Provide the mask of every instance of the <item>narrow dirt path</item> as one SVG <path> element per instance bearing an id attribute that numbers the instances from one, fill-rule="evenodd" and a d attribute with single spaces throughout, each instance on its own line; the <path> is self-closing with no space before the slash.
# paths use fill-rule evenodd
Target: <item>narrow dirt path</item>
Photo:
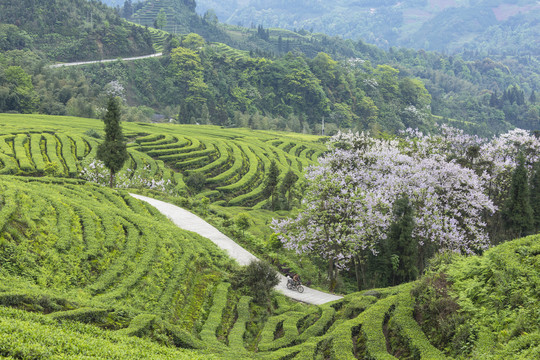
<path id="1" fill-rule="evenodd" d="M 68 66 L 77 66 L 89 64 L 112 62 L 120 60 L 125 61 L 131 61 L 149 58 L 162 56 L 162 52 L 157 53 L 143 56 L 142 56 L 127 58 L 118 58 L 112 59 L 98 60 L 81 62 L 63 63 L 56 64 L 48 66 L 50 67 L 48 68 L 56 68 Z"/>
<path id="2" fill-rule="evenodd" d="M 129 194 L 132 196 L 148 203 L 156 208 L 182 229 L 194 232 L 209 239 L 221 248 L 227 251 L 231 257 L 235 259 L 240 265 L 247 265 L 250 261 L 258 259 L 257 258 L 214 227 L 196 215 L 186 210 L 174 205 L 155 199 L 135 194 Z M 280 274 L 280 283 L 276 286 L 276 290 L 295 300 L 311 304 L 318 305 L 340 299 L 343 297 L 312 289 L 304 286 L 305 291 L 301 293 L 287 289 L 286 285 L 287 281 L 286 277 Z"/>

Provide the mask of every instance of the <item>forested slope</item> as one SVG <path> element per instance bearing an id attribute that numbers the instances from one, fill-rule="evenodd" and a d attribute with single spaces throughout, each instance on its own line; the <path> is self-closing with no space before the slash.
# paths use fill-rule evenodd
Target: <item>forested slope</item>
<path id="1" fill-rule="evenodd" d="M 282 28 L 313 31 L 355 40 L 360 39 L 384 48 L 400 47 L 460 53 L 464 50 L 480 53 L 484 56 L 492 54 L 516 54 L 518 51 L 529 55 L 538 55 L 538 48 L 531 45 L 535 40 L 533 28 L 538 34 L 538 23 L 531 20 L 537 18 L 540 8 L 535 0 L 511 1 L 503 0 L 448 1 L 438 0 L 428 0 L 404 1 L 340 0 L 331 2 L 298 0 L 287 1 L 233 0 L 218 1 L 212 0 L 198 0 L 198 10 L 201 14 L 210 9 L 215 11 L 221 21 L 231 24 L 241 24 L 247 27 L 251 24 Z M 502 41 L 501 36 L 514 41 Z M 497 39 L 491 38 L 495 33 Z"/>
<path id="2" fill-rule="evenodd" d="M 141 27 L 130 25 L 111 9 L 96 1 L 77 0 L 73 1 L 61 0 L 46 1 L 42 0 L 7 0 L 0 3 L 0 32 L 7 34 L 5 41 L 0 42 L 1 51 L 31 49 L 41 52 L 46 58 L 56 61 L 74 61 L 91 60 L 124 56 L 146 55 L 153 52 L 151 36 L 149 32 Z"/>
<path id="3" fill-rule="evenodd" d="M 444 122 L 483 135 L 504 132 L 513 126 L 536 130 L 540 122 L 540 110 L 535 91 L 540 83 L 536 69 L 538 60 L 522 55 L 498 61 L 489 58 L 473 61 L 457 56 L 403 49 L 384 51 L 361 41 L 347 41 L 303 30 L 297 32 L 282 29 L 223 27 L 210 15 L 200 17 L 194 13 L 192 2 L 145 2 L 138 11 L 153 11 L 147 20 L 151 21 L 164 9 L 165 23 L 182 25 L 182 31 L 198 31 L 207 39 L 205 40 L 195 34 L 176 36 L 157 29 L 147 30 L 143 26 L 124 24 L 112 9 L 89 2 L 76 3 L 69 11 L 63 10 L 54 15 L 63 19 L 62 22 L 50 23 L 53 16 L 45 9 L 43 14 L 16 25 L 0 25 L 0 45 L 4 51 L 0 56 L 0 111 L 30 112 L 100 118 L 106 95 L 112 92 L 125 98 L 125 103 L 131 106 L 124 111 L 124 120 L 150 120 L 158 113 L 157 119 L 171 119 L 182 123 L 212 123 L 227 126 L 250 126 L 252 129 L 279 129 L 321 134 L 324 120 L 327 135 L 334 133 L 338 128 L 394 132 L 410 126 L 428 130 L 434 122 Z M 54 70 L 44 68 L 45 55 L 40 51 L 40 36 L 47 28 L 57 35 L 50 35 L 46 48 L 41 48 L 49 54 L 76 56 L 77 60 L 105 56 L 106 51 L 113 57 L 123 53 L 136 53 L 152 43 L 165 52 L 165 58 L 140 61 L 136 63 L 111 63 L 86 67 Z M 22 3 L 3 5 L 7 10 L 3 16 L 14 22 L 17 11 L 23 12 Z M 137 40 L 141 34 L 145 45 L 142 48 Z M 81 52 L 82 42 L 90 41 Z"/>

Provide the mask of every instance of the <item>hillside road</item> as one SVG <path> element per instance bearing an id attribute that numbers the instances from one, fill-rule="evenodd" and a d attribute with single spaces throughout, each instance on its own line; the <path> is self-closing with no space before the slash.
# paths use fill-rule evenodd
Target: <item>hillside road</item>
<path id="1" fill-rule="evenodd" d="M 217 229 L 196 215 L 175 205 L 151 198 L 135 194 L 129 194 L 138 199 L 146 202 L 153 206 L 170 219 L 174 224 L 183 229 L 194 232 L 209 239 L 219 247 L 223 249 L 234 259 L 241 265 L 247 265 L 253 260 L 258 260 L 255 256 L 236 243 Z M 319 305 L 336 300 L 340 299 L 343 297 L 312 289 L 304 286 L 304 293 L 299 293 L 286 288 L 287 281 L 286 277 L 280 274 L 280 283 L 274 288 L 286 296 L 295 300 L 310 304 Z"/>
<path id="2" fill-rule="evenodd" d="M 98 60 L 81 62 L 63 63 L 56 64 L 48 66 L 50 67 L 48 68 L 56 68 L 68 66 L 77 66 L 91 64 L 101 63 L 112 62 L 120 60 L 125 61 L 131 61 L 149 58 L 162 56 L 162 52 L 157 53 L 143 56 L 142 56 L 127 58 L 118 58 L 112 59 Z"/>

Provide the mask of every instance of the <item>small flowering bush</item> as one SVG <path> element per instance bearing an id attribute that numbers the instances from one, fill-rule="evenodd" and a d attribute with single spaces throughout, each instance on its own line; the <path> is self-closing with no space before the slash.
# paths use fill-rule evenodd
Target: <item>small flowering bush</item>
<path id="1" fill-rule="evenodd" d="M 115 185 L 118 188 L 129 188 L 148 189 L 155 190 L 167 193 L 172 193 L 174 190 L 174 185 L 170 180 L 158 179 L 150 175 L 150 167 L 146 166 L 145 168 L 135 170 L 128 168 L 116 174 Z M 109 183 L 109 171 L 100 160 L 93 160 L 92 161 L 84 165 L 80 175 L 84 179 L 107 187 Z"/>

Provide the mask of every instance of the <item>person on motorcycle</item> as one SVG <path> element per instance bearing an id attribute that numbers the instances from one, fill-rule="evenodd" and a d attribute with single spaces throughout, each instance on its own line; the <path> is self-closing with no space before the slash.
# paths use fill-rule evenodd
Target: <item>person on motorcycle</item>
<path id="1" fill-rule="evenodd" d="M 300 278 L 298 274 L 295 274 L 293 277 L 293 281 L 296 286 L 300 285 L 301 283 Z"/>

